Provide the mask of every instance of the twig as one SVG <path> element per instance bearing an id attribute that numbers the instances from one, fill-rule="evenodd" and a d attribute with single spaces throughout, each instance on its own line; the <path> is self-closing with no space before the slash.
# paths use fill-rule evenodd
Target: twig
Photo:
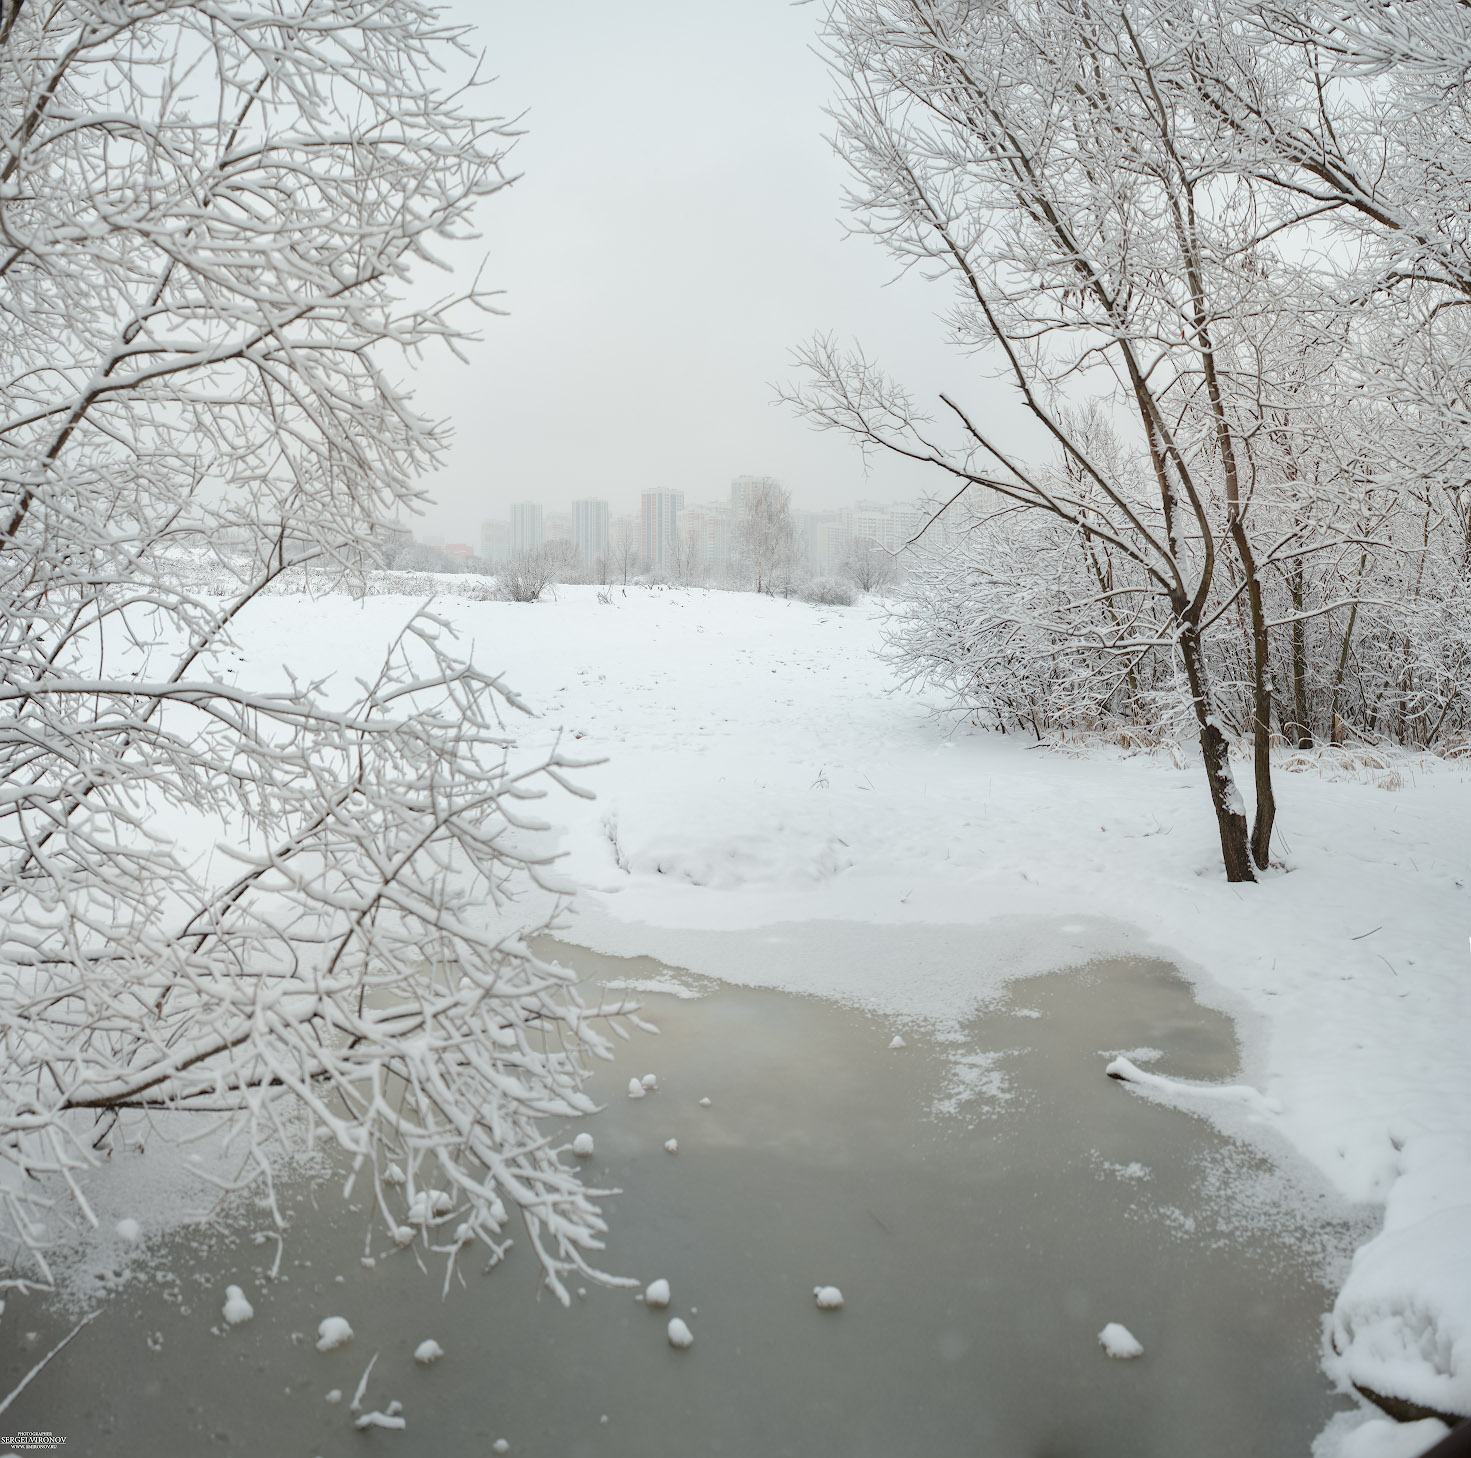
<path id="1" fill-rule="evenodd" d="M 61 1350 L 71 1342 L 81 1331 L 88 1324 L 101 1314 L 100 1310 L 84 1317 L 70 1333 L 65 1337 L 22 1378 L 0 1404 L 0 1414 L 4 1413 L 15 1399 Z"/>

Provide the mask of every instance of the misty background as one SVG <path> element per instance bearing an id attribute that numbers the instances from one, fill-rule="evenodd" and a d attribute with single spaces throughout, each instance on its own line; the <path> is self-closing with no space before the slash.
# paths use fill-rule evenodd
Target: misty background
<path id="1" fill-rule="evenodd" d="M 481 263 L 506 317 L 486 317 L 466 367 L 445 353 L 424 358 L 412 381 L 421 410 L 451 420 L 456 438 L 445 467 L 427 482 L 436 503 L 412 529 L 473 543 L 480 522 L 528 499 L 561 510 L 575 497 L 605 497 L 615 513 L 635 510 L 642 490 L 680 490 L 693 502 L 724 499 L 736 474 L 774 475 L 808 511 L 846 506 L 861 497 L 909 501 L 935 488 L 930 472 L 881 458 L 866 462 L 849 440 L 812 430 L 773 402 L 773 384 L 793 376 L 790 351 L 819 330 L 855 340 L 927 402 L 943 387 L 980 400 L 1005 400 L 1005 391 L 947 345 L 941 322 L 949 291 L 897 270 L 872 241 L 843 235 L 844 170 L 825 139 L 830 78 L 814 47 L 821 7 L 778 0 L 626 0 L 614 6 L 576 0 L 552 6 L 458 1 L 445 7 L 445 19 L 470 25 L 492 84 L 477 106 L 517 120 L 522 131 L 509 160 L 520 180 L 479 209 L 483 238 L 448 256 L 463 280 Z M 423 283 L 439 292 L 446 279 L 429 275 Z"/>

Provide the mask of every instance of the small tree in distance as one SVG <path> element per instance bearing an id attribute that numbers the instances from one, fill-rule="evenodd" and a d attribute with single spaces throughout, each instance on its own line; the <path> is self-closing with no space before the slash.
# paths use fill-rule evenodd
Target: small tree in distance
<path id="1" fill-rule="evenodd" d="M 841 575 L 865 593 L 879 592 L 896 580 L 897 570 L 893 556 L 883 548 L 870 541 L 856 541 L 839 568 Z"/>
<path id="2" fill-rule="evenodd" d="M 770 594 L 790 589 L 801 554 L 790 508 L 790 491 L 773 480 L 757 480 L 750 485 L 736 523 L 734 535 L 734 555 L 757 592 Z"/>

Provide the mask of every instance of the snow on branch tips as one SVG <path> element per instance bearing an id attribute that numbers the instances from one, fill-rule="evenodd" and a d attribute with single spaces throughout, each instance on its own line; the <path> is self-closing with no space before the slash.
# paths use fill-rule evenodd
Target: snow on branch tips
<path id="1" fill-rule="evenodd" d="M 501 682 L 459 658 L 442 626 L 426 613 L 409 624 L 350 702 L 329 684 L 237 682 L 229 637 L 264 590 L 305 569 L 345 579 L 375 560 L 444 440 L 391 379 L 395 356 L 463 336 L 458 299 L 407 306 L 403 286 L 437 241 L 472 237 L 472 209 L 505 185 L 506 127 L 471 111 L 475 85 L 449 93 L 445 78 L 472 68 L 456 33 L 418 2 L 62 0 L 0 14 L 0 633 L 0 1203 L 45 1275 L 46 1206 L 69 1188 L 86 1214 L 77 1174 L 127 1121 L 197 1111 L 222 1118 L 239 1142 L 239 1181 L 270 1177 L 286 1147 L 325 1131 L 349 1157 L 385 1224 L 458 1249 L 476 1240 L 503 1251 L 508 1208 L 519 1209 L 555 1290 L 600 1247 L 603 1224 L 593 1200 L 541 1131 L 540 1120 L 586 1111 L 584 1057 L 607 1050 L 564 971 L 532 955 L 512 901 L 519 887 L 556 888 L 528 800 L 574 786 L 572 760 L 520 753 L 509 725 L 523 707 Z M 203 563 L 228 592 L 194 590 Z"/>

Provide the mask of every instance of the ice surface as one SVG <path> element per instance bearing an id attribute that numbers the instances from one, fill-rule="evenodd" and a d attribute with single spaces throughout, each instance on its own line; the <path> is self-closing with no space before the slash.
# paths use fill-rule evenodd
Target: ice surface
<path id="1" fill-rule="evenodd" d="M 253 1306 L 246 1298 L 241 1287 L 237 1285 L 229 1285 L 226 1289 L 226 1299 L 222 1309 L 222 1314 L 225 1321 L 231 1325 L 239 1324 L 250 1320 L 254 1315 Z"/>
<path id="2" fill-rule="evenodd" d="M 333 1350 L 344 1345 L 353 1339 L 353 1331 L 347 1319 L 337 1316 L 329 1316 L 320 1322 L 318 1328 L 317 1350 L 324 1352 Z"/>
<path id="3" fill-rule="evenodd" d="M 595 1153 L 595 1142 L 593 1136 L 584 1130 L 576 1136 L 572 1143 L 572 1150 L 575 1155 L 582 1158 L 589 1158 Z"/>
<path id="4" fill-rule="evenodd" d="M 688 1326 L 681 1318 L 675 1317 L 669 1321 L 667 1329 L 667 1336 L 669 1344 L 673 1347 L 680 1349 L 687 1349 L 693 1344 L 694 1338 L 693 1334 Z"/>
<path id="5" fill-rule="evenodd" d="M 668 1279 L 660 1278 L 649 1284 L 644 1294 L 644 1299 L 647 1305 L 657 1308 L 668 1307 L 672 1295 Z"/>
<path id="6" fill-rule="evenodd" d="M 1126 1360 L 1141 1357 L 1144 1351 L 1143 1346 L 1125 1326 L 1116 1322 L 1110 1322 L 1098 1333 L 1098 1341 L 1108 1356 L 1117 1359 Z"/>
<path id="7" fill-rule="evenodd" d="M 834 1310 L 841 1309 L 844 1304 L 844 1298 L 840 1289 L 831 1285 L 815 1286 L 813 1292 L 816 1304 L 820 1310 Z"/>
<path id="8" fill-rule="evenodd" d="M 439 1360 L 444 1354 L 444 1350 L 435 1339 L 426 1339 L 415 1348 L 413 1355 L 415 1361 L 422 1365 L 429 1365 Z"/>

